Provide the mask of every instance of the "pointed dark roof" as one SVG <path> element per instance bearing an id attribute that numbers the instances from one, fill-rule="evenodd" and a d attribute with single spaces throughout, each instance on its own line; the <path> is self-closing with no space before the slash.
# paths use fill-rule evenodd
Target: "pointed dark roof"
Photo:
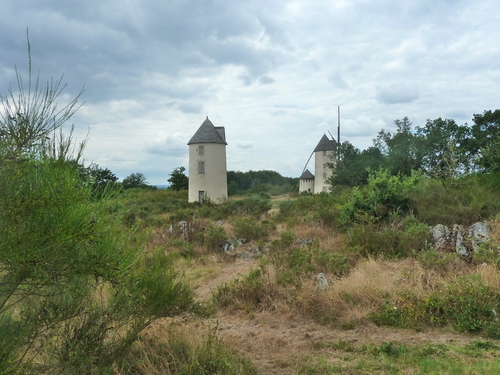
<path id="1" fill-rule="evenodd" d="M 323 151 L 333 151 L 337 149 L 337 143 L 334 139 L 330 140 L 325 133 L 314 150 L 314 152 Z"/>
<path id="2" fill-rule="evenodd" d="M 207 116 L 206 120 L 203 122 L 197 131 L 188 143 L 188 145 L 198 143 L 218 143 L 227 145 L 225 138 L 225 131 L 224 127 L 215 127 L 212 123 Z"/>
<path id="3" fill-rule="evenodd" d="M 300 177 L 300 179 L 314 179 L 314 176 L 307 168 L 302 174 Z"/>

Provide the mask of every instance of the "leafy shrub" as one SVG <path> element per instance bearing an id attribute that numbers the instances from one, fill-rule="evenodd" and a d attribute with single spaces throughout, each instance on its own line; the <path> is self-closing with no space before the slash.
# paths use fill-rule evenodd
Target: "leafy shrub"
<path id="1" fill-rule="evenodd" d="M 260 222 L 252 218 L 242 218 L 240 219 L 236 219 L 234 225 L 234 231 L 235 235 L 239 238 L 243 238 L 247 240 L 255 240 L 268 237 L 268 226 L 266 223 Z"/>
<path id="2" fill-rule="evenodd" d="M 352 249 L 364 256 L 377 255 L 383 255 L 392 258 L 401 258 L 409 255 L 414 251 L 419 251 L 427 246 L 430 239 L 430 232 L 427 225 L 417 223 L 412 217 L 408 217 L 403 220 L 397 220 L 391 224 L 387 225 L 379 225 L 372 222 L 360 223 L 355 223 L 349 230 L 347 234 L 347 245 Z"/>
<path id="3" fill-rule="evenodd" d="M 257 217 L 269 211 L 272 207 L 269 197 L 264 195 L 255 195 L 250 197 L 242 199 L 231 201 L 225 204 L 218 207 L 218 211 L 224 212 L 226 217 L 231 215 L 240 216 L 251 215 Z"/>
<path id="4" fill-rule="evenodd" d="M 226 308 L 231 308 L 242 309 L 247 311 L 264 310 L 273 306 L 275 300 L 281 297 L 280 291 L 276 284 L 275 279 L 269 272 L 268 268 L 264 264 L 250 271 L 248 275 L 242 279 L 237 279 L 228 284 L 224 284 L 218 288 L 214 296 L 214 301 L 219 307 Z"/>
<path id="5" fill-rule="evenodd" d="M 490 219 L 496 215 L 500 209 L 500 174 L 490 174 L 486 175 L 478 174 L 464 177 L 454 180 L 452 184 L 445 186 L 438 181 L 430 179 L 424 180 L 419 187 L 411 192 L 412 206 L 416 217 L 422 222 L 432 225 L 441 224 L 451 226 L 457 223 L 464 225 L 471 225 L 476 222 Z"/>
<path id="6" fill-rule="evenodd" d="M 405 213 L 409 211 L 411 207 L 410 191 L 422 180 L 422 175 L 414 171 L 411 177 L 399 176 L 392 176 L 388 170 L 381 169 L 374 172 L 370 172 L 367 185 L 361 188 L 354 187 L 350 199 L 345 203 L 339 206 L 341 223 L 348 224 L 353 222 L 368 221 L 377 222 L 381 220 L 389 218 L 393 213 Z"/>
<path id="7" fill-rule="evenodd" d="M 300 196 L 293 200 L 284 201 L 279 204 L 280 212 L 279 210 L 278 220 L 285 221 L 291 224 L 299 222 L 311 223 L 323 225 L 331 227 L 336 225 L 339 220 L 339 214 L 337 206 L 345 200 L 345 194 L 317 194 L 315 195 L 306 195 Z"/>
<path id="8" fill-rule="evenodd" d="M 484 284 L 478 275 L 470 275 L 458 277 L 444 291 L 433 293 L 424 303 L 424 307 L 427 314 L 439 322 L 446 321 L 452 324 L 458 331 L 467 332 L 479 332 L 491 324 L 495 324 L 499 327 L 495 320 L 494 310 L 498 310 L 500 299 L 500 294 Z"/>
<path id="9" fill-rule="evenodd" d="M 225 232 L 224 228 L 219 226 L 215 226 L 211 224 L 207 224 L 204 231 L 201 232 L 200 239 L 201 244 L 205 246 L 209 250 L 220 250 L 224 242 L 227 238 L 226 232 Z"/>
<path id="10" fill-rule="evenodd" d="M 409 291 L 401 293 L 398 300 L 385 302 L 381 311 L 370 316 L 373 322 L 380 324 L 402 327 L 414 327 L 429 324 L 437 326 L 451 325 L 458 331 L 462 332 L 483 333 L 491 337 L 498 337 L 498 332 L 500 325 L 496 318 L 496 312 L 500 305 L 500 294 L 484 284 L 479 276 L 473 275 L 459 276 L 442 290 L 433 292 L 424 298 L 418 298 Z"/>

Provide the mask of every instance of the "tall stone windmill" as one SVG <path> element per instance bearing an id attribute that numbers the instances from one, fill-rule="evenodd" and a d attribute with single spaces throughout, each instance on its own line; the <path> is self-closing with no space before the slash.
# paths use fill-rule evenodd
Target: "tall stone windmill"
<path id="1" fill-rule="evenodd" d="M 188 198 L 189 202 L 202 202 L 207 199 L 215 203 L 221 203 L 227 201 L 227 173 L 225 128 L 220 126 L 215 127 L 207 117 L 188 143 L 189 147 L 189 189 Z"/>

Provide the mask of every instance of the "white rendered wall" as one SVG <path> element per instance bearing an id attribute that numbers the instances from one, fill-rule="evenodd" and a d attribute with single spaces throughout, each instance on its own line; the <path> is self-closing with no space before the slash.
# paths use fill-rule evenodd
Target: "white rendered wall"
<path id="1" fill-rule="evenodd" d="M 299 184 L 299 193 L 306 192 L 314 193 L 314 179 L 300 179 Z"/>
<path id="2" fill-rule="evenodd" d="M 189 187 L 188 202 L 198 202 L 200 198 L 200 191 L 204 191 L 204 196 L 215 203 L 221 203 L 227 201 L 228 196 L 227 191 L 227 178 L 226 155 L 226 145 L 215 143 L 199 143 L 189 145 Z M 199 162 L 204 162 L 205 169 L 203 174 L 199 174 Z M 203 152 L 200 156 L 200 146 L 203 146 Z"/>
<path id="3" fill-rule="evenodd" d="M 329 185 L 326 183 L 328 179 L 332 174 L 332 170 L 328 167 L 328 163 L 332 163 L 332 156 L 334 153 L 334 151 L 316 151 L 315 154 L 315 169 L 314 192 L 315 194 L 323 192 L 329 192 L 330 190 Z"/>

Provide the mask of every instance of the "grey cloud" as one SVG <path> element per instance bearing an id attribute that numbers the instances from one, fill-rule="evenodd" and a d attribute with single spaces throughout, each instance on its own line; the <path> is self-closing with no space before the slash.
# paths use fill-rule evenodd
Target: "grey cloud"
<path id="1" fill-rule="evenodd" d="M 349 85 L 340 73 L 336 71 L 335 71 L 331 73 L 328 79 L 333 84 L 335 88 L 345 89 L 349 89 Z"/>
<path id="2" fill-rule="evenodd" d="M 271 84 L 277 82 L 272 77 L 268 76 L 261 76 L 259 80 L 259 83 L 264 84 Z"/>
<path id="3" fill-rule="evenodd" d="M 202 112 L 203 108 L 203 106 L 199 103 L 183 103 L 178 106 L 179 110 L 185 113 L 197 114 Z"/>
<path id="4" fill-rule="evenodd" d="M 254 147 L 253 142 L 245 141 L 236 141 L 235 144 L 238 149 L 250 149 Z"/>
<path id="5" fill-rule="evenodd" d="M 187 142 L 184 138 L 179 136 L 177 133 L 173 135 L 167 135 L 161 138 L 157 138 L 147 143 L 144 148 L 146 153 L 151 154 L 157 155 L 174 156 L 181 157 L 186 155 L 188 151 Z"/>
<path id="6" fill-rule="evenodd" d="M 389 104 L 408 103 L 412 102 L 420 96 L 417 89 L 404 85 L 393 84 L 378 89 L 376 96 L 378 101 L 385 104 Z"/>

